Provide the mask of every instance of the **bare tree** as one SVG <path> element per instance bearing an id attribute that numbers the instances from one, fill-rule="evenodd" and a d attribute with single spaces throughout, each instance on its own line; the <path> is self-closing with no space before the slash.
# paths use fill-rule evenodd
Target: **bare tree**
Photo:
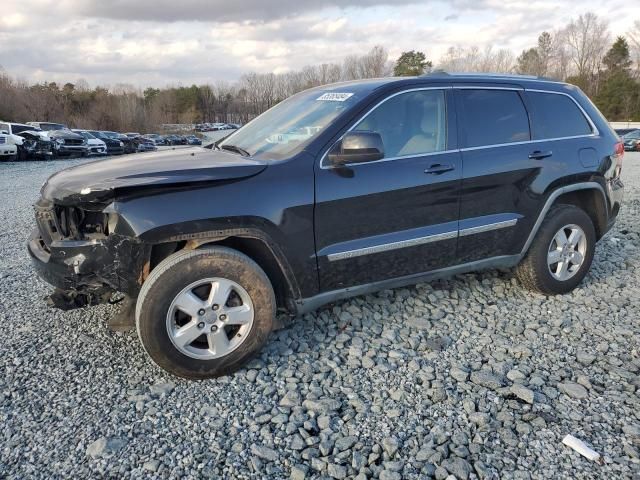
<path id="1" fill-rule="evenodd" d="M 600 20 L 597 15 L 591 12 L 588 12 L 571 21 L 565 30 L 565 37 L 569 50 L 570 59 L 575 69 L 576 75 L 584 79 L 589 78 L 595 74 L 600 66 L 602 58 L 609 42 L 608 23 L 604 20 Z"/>

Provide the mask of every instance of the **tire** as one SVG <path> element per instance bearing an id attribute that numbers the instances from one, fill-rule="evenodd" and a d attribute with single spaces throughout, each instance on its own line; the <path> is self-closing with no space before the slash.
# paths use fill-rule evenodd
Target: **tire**
<path id="1" fill-rule="evenodd" d="M 518 267 L 516 273 L 519 280 L 527 288 L 548 295 L 563 294 L 571 291 L 583 280 L 590 268 L 594 255 L 596 239 L 595 229 L 592 221 L 588 215 L 581 209 L 572 205 L 558 205 L 551 208 L 537 233 L 531 246 L 525 257 Z M 576 239 L 584 238 L 584 244 L 580 239 L 574 247 L 568 246 L 563 249 L 561 230 L 564 232 L 564 236 L 570 238 L 579 231 L 584 235 L 575 235 Z M 555 263 L 555 259 L 565 260 Z M 580 256 L 574 256 L 577 250 Z M 581 255 L 582 261 L 577 263 Z"/>
<path id="2" fill-rule="evenodd" d="M 240 252 L 224 247 L 211 247 L 197 250 L 177 252 L 164 260 L 153 270 L 143 285 L 136 304 L 136 328 L 145 351 L 158 366 L 176 376 L 191 379 L 202 379 L 230 374 L 242 366 L 263 347 L 272 329 L 276 310 L 275 294 L 266 274 L 254 261 Z M 208 302 L 207 297 L 214 299 L 203 309 L 196 301 L 185 310 L 179 305 L 188 303 L 184 298 L 195 299 L 190 294 L 195 295 L 200 302 Z M 219 294 L 214 292 L 232 289 L 223 306 L 215 304 Z M 220 334 L 224 334 L 227 343 L 218 349 Z M 192 343 L 179 346 L 183 339 L 193 337 Z M 202 332 L 202 336 L 197 337 L 196 325 Z M 188 333 L 180 337 L 182 331 Z M 237 323 L 241 318 L 244 324 Z M 222 323 L 224 318 L 229 324 Z"/>

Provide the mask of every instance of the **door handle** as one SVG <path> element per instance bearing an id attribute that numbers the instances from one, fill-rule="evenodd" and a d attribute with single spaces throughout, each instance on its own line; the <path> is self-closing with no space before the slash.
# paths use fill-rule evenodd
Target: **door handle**
<path id="1" fill-rule="evenodd" d="M 434 164 L 427 168 L 423 173 L 437 175 L 450 171 L 454 170 L 454 167 L 452 165 L 444 164 Z"/>
<path id="2" fill-rule="evenodd" d="M 541 160 L 542 159 L 553 156 L 552 155 L 552 151 L 534 151 L 529 154 L 529 159 Z"/>

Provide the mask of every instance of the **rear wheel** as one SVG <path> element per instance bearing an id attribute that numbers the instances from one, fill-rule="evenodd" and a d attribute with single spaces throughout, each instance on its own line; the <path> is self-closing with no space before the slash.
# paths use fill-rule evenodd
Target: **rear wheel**
<path id="1" fill-rule="evenodd" d="M 541 226 L 525 258 L 517 268 L 517 276 L 526 287 L 550 295 L 555 294 L 566 293 L 572 290 L 581 282 L 588 272 L 594 256 L 596 238 L 594 226 L 589 216 L 581 209 L 571 205 L 559 205 L 551 209 Z"/>
<path id="2" fill-rule="evenodd" d="M 272 287 L 264 271 L 254 262 L 243 254 L 225 247 L 215 247 L 192 251 L 179 252 L 167 258 L 154 269 L 142 288 L 136 307 L 136 326 L 144 348 L 155 363 L 164 369 L 178 376 L 195 379 L 212 377 L 228 374 L 239 368 L 264 345 L 272 328 L 275 311 L 275 299 Z"/>

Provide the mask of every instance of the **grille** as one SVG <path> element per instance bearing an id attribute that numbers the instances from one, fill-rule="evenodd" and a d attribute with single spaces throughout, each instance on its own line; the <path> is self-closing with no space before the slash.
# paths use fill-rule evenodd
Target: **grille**
<path id="1" fill-rule="evenodd" d="M 80 146 L 83 144 L 83 140 L 79 139 L 64 139 L 64 144 L 70 146 Z"/>
<path id="2" fill-rule="evenodd" d="M 0 144 L 5 144 L 6 142 L 6 137 L 2 136 L 0 136 Z"/>

